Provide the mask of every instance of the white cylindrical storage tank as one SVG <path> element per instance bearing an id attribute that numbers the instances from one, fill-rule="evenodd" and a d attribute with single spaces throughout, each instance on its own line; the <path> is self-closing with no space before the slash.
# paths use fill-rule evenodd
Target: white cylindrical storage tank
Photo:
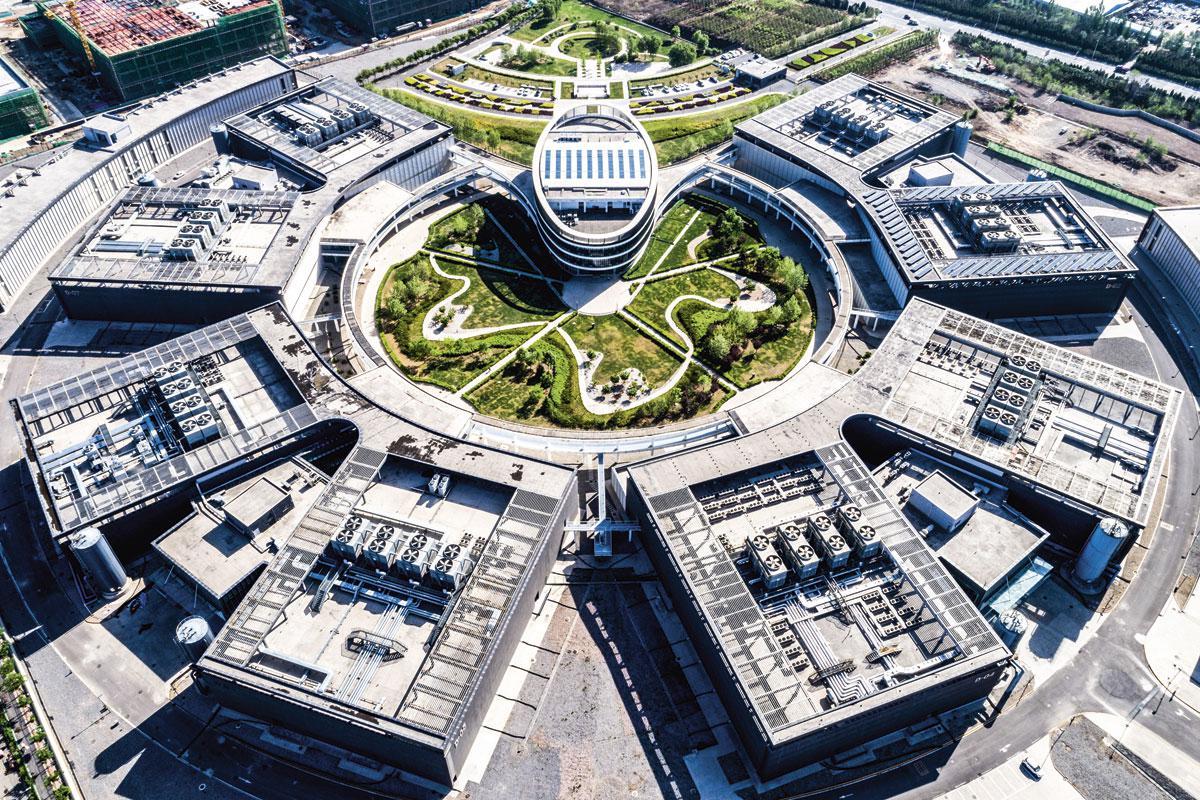
<path id="1" fill-rule="evenodd" d="M 1121 522 L 1112 518 L 1102 518 L 1094 528 L 1076 562 L 1074 572 L 1076 579 L 1085 584 L 1090 584 L 1101 578 L 1111 559 L 1129 534 L 1128 528 Z"/>
<path id="2" fill-rule="evenodd" d="M 96 591 L 106 600 L 114 598 L 120 594 L 129 580 L 122 565 L 104 536 L 96 527 L 86 527 L 69 536 L 69 544 L 77 559 L 88 575 Z"/>
<path id="3" fill-rule="evenodd" d="M 957 155 L 961 157 L 965 156 L 968 144 L 973 131 L 973 126 L 968 122 L 964 120 L 955 124 L 952 133 L 952 151 Z"/>
<path id="4" fill-rule="evenodd" d="M 178 624 L 176 630 L 176 641 L 186 653 L 190 661 L 194 663 L 202 656 L 214 638 L 210 627 L 204 618 L 194 614 L 183 619 Z"/>

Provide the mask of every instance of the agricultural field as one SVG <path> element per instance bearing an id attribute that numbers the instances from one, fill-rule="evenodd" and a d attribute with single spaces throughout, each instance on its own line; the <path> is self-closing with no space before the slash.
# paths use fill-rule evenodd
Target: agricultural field
<path id="1" fill-rule="evenodd" d="M 792 52 L 806 45 L 861 25 L 867 17 L 849 14 L 844 10 L 799 0 L 684 0 L 680 3 L 669 0 L 602 0 L 602 6 L 668 31 L 678 25 L 686 35 L 698 30 L 709 36 L 715 46 L 743 47 L 773 58 Z"/>

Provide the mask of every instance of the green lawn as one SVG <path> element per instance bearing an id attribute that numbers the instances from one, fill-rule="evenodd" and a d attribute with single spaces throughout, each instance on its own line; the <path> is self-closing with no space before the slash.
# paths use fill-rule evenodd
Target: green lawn
<path id="1" fill-rule="evenodd" d="M 592 380 L 600 386 L 615 380 L 625 369 L 634 368 L 640 370 L 649 386 L 656 387 L 665 382 L 679 366 L 680 361 L 672 354 L 617 315 L 598 317 L 576 315 L 563 328 L 582 352 L 594 351 L 605 354 Z"/>
<path id="2" fill-rule="evenodd" d="M 459 340 L 432 342 L 424 339 L 422 333 L 423 320 L 427 312 L 457 287 L 458 282 L 442 278 L 433 272 L 427 256 L 420 255 L 392 267 L 382 283 L 376 299 L 377 316 L 381 339 L 389 355 L 407 376 L 414 380 L 433 384 L 455 392 L 497 360 L 519 345 L 536 331 L 504 333 Z M 398 316 L 390 316 L 385 311 L 399 275 L 411 280 L 415 277 L 431 283 L 431 291 L 424 301 L 401 309 Z M 402 342 L 419 342 L 417 350 L 405 347 Z"/>
<path id="3" fill-rule="evenodd" d="M 507 67 L 511 69 L 516 69 L 529 74 L 565 77 L 575 77 L 577 73 L 577 66 L 575 62 L 570 60 L 548 56 L 543 56 L 537 61 L 518 67 Z"/>
<path id="4" fill-rule="evenodd" d="M 787 94 L 771 93 L 741 103 L 733 104 L 717 110 L 683 116 L 644 120 L 644 127 L 654 142 L 660 167 L 683 160 L 732 138 L 735 125 L 788 99 Z"/>
<path id="5" fill-rule="evenodd" d="M 782 337 L 758 345 L 732 364 L 725 373 L 727 378 L 736 385 L 743 388 L 764 381 L 782 378 L 792 369 L 806 351 L 813 334 L 814 322 L 811 306 L 805 302 L 805 316 L 799 321 L 791 325 Z"/>
<path id="6" fill-rule="evenodd" d="M 676 236 L 682 231 L 698 208 L 691 202 L 688 196 L 673 204 L 656 226 L 649 244 L 641 259 L 626 276 L 628 280 L 641 277 L 648 273 L 671 245 Z"/>
<path id="7" fill-rule="evenodd" d="M 630 83 L 632 90 L 660 84 L 667 85 L 696 82 L 719 74 L 717 67 L 711 64 L 674 74 L 658 75 L 650 78 L 635 80 Z"/>
<path id="8" fill-rule="evenodd" d="M 804 314 L 800 319 L 788 326 L 783 335 L 773 339 L 755 341 L 753 335 L 751 344 L 742 355 L 720 372 L 732 383 L 743 389 L 760 382 L 782 378 L 790 371 L 803 355 L 813 334 L 814 321 L 810 303 L 805 299 L 803 303 Z M 715 309 L 697 301 L 686 301 L 677 306 L 677 318 L 693 339 L 698 342 L 712 325 L 723 322 L 730 316 L 730 312 Z M 758 312 L 753 316 L 758 317 L 768 312 Z"/>
<path id="9" fill-rule="evenodd" d="M 444 272 L 470 279 L 471 287 L 454 302 L 460 305 L 470 305 L 473 309 L 465 323 L 468 328 L 479 328 L 548 320 L 565 311 L 565 307 L 544 281 L 511 274 L 503 271 L 479 268 L 438 255 L 438 262 Z"/>
<path id="10" fill-rule="evenodd" d="M 666 309 L 678 297 L 685 295 L 696 295 L 716 300 L 722 298 L 736 298 L 739 289 L 732 280 L 705 267 L 677 276 L 647 282 L 628 309 L 633 314 L 684 349 L 687 344 L 672 332 L 665 318 Z"/>
<path id="11" fill-rule="evenodd" d="M 494 196 L 473 203 L 492 213 L 485 216 L 477 234 L 469 241 L 459 242 L 460 246 L 469 248 L 471 252 L 462 254 L 491 263 L 524 271 L 533 271 L 532 267 L 516 248 L 513 241 L 525 243 L 525 229 L 520 225 L 513 231 L 513 217 L 508 206 L 516 206 L 513 201 Z M 467 209 L 465 208 L 432 224 L 425 247 L 453 252 L 447 232 L 455 227 L 457 221 L 465 216 Z M 502 215 L 505 221 L 506 236 L 495 223 Z"/>
<path id="12" fill-rule="evenodd" d="M 464 79 L 471 79 L 514 88 L 533 87 L 549 93 L 545 95 L 548 99 L 552 98 L 554 86 L 553 82 L 531 78 L 520 78 L 486 69 L 470 64 L 460 77 Z M 442 74 L 449 75 L 448 70 Z"/>
<path id="13" fill-rule="evenodd" d="M 452 127 L 458 138 L 484 148 L 500 156 L 525 165 L 531 165 L 536 142 L 547 122 L 543 120 L 526 120 L 483 113 L 423 98 L 407 90 L 396 88 L 385 88 L 369 85 L 367 86 L 386 97 L 423 113 Z"/>
<path id="14" fill-rule="evenodd" d="M 529 349 L 534 359 L 540 363 L 535 372 L 515 362 L 471 392 L 467 398 L 481 413 L 526 424 L 547 427 L 553 426 L 588 429 L 643 427 L 714 412 L 730 395 L 696 367 L 689 368 L 678 385 L 679 391 L 667 393 L 655 400 L 637 407 L 602 416 L 589 413 L 584 409 L 579 392 L 577 368 L 566 341 L 556 332 L 537 341 Z"/>
<path id="15" fill-rule="evenodd" d="M 540 18 L 510 34 L 511 38 L 528 42 L 532 42 L 548 32 L 564 24 L 582 21 L 606 21 L 634 31 L 640 36 L 653 35 L 665 41 L 664 52 L 673 41 L 670 36 L 647 26 L 618 17 L 597 7 L 574 0 L 563 0 L 558 16 L 553 22 Z M 555 35 L 560 35 L 568 31 L 564 29 Z"/>

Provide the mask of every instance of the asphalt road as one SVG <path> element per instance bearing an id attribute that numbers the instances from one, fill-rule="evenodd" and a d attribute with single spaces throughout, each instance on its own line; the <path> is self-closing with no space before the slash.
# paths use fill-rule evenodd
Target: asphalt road
<path id="1" fill-rule="evenodd" d="M 1137 322 L 1161 380 L 1185 392 L 1171 443 L 1170 475 L 1163 504 L 1161 522 L 1145 560 L 1116 609 L 1069 663 L 1040 685 L 1036 685 L 1021 704 L 1001 714 L 990 727 L 972 733 L 956 745 L 931 754 L 913 765 L 820 797 L 889 798 L 935 798 L 995 768 L 1080 712 L 1101 711 L 1133 719 L 1200 763 L 1200 743 L 1194 734 L 1200 727 L 1200 716 L 1164 692 L 1148 667 L 1140 640 L 1148 631 L 1170 598 L 1192 544 L 1200 508 L 1195 476 L 1200 475 L 1200 452 L 1191 437 L 1200 425 L 1193 386 L 1200 385 L 1192 365 L 1182 370 L 1175 366 L 1189 364 L 1188 345 L 1199 340 L 1194 322 L 1166 317 L 1161 297 L 1139 288 L 1130 298 Z"/>
<path id="2" fill-rule="evenodd" d="M 1090 57 L 1085 53 L 1073 53 L 1010 37 L 990 31 L 986 26 L 976 26 L 946 19 L 935 14 L 914 9 L 909 4 L 885 2 L 870 0 L 869 5 L 882 9 L 881 21 L 898 29 L 908 24 L 903 17 L 906 13 L 923 26 L 939 28 L 948 36 L 960 31 L 983 36 L 1020 48 L 1037 57 L 1051 57 L 1070 64 L 1098 70 L 1111 74 L 1116 66 Z M 1136 79 L 1151 86 L 1187 96 L 1200 96 L 1200 88 L 1157 77 L 1139 74 Z"/>

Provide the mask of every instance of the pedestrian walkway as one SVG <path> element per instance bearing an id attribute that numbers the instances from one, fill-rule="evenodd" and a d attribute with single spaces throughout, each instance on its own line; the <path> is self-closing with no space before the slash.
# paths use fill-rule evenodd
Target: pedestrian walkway
<path id="1" fill-rule="evenodd" d="M 1083 796 L 1054 769 L 1053 762 L 1048 757 L 1051 740 L 1047 736 L 1025 751 L 1014 753 L 1010 759 L 1002 765 L 942 796 L 942 800 L 1083 800 Z M 1041 780 L 1035 780 L 1021 769 L 1021 761 L 1027 756 L 1042 767 Z"/>
<path id="2" fill-rule="evenodd" d="M 1200 602 L 1194 592 L 1184 610 L 1178 609 L 1174 602 L 1168 602 L 1163 612 L 1145 637 L 1144 646 L 1147 662 L 1159 682 L 1173 699 L 1180 701 L 1200 714 Z"/>

